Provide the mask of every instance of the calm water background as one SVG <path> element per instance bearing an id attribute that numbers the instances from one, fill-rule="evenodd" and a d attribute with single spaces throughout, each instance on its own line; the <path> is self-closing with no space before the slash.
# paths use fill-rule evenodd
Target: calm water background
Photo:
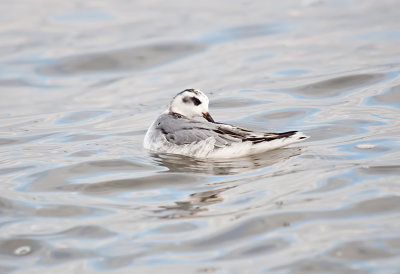
<path id="1" fill-rule="evenodd" d="M 84 1 L 19 0 L 0 2 L 0 273 L 93 273 L 98 272 L 139 273 L 400 273 L 400 7 L 398 1 L 178 1 Z M 287 148 L 245 158 L 220 161 L 203 161 L 180 156 L 150 154 L 142 149 L 143 136 L 151 122 L 166 108 L 171 97 L 185 88 L 197 88 L 206 92 L 211 100 L 211 112 L 215 119 L 240 125 L 253 129 L 280 131 L 298 129 L 311 136 L 306 142 Z"/>

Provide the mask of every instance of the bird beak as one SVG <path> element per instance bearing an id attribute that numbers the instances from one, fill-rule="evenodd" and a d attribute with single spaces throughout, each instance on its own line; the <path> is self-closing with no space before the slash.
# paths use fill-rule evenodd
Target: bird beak
<path id="1" fill-rule="evenodd" d="M 214 120 L 209 113 L 208 111 L 207 113 L 203 113 L 203 117 L 208 121 L 214 123 L 216 122 Z"/>

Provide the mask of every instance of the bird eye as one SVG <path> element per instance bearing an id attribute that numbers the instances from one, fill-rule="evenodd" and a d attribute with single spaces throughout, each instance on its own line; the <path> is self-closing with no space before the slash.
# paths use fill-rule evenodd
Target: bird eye
<path id="1" fill-rule="evenodd" d="M 199 99 L 195 97 L 191 97 L 192 102 L 193 100 L 194 105 L 198 106 L 199 105 L 202 103 Z"/>
<path id="2" fill-rule="evenodd" d="M 190 101 L 196 106 L 200 105 L 202 102 L 197 98 L 193 96 L 194 97 L 190 97 L 186 96 L 182 98 L 182 101 L 185 103 L 189 103 Z"/>

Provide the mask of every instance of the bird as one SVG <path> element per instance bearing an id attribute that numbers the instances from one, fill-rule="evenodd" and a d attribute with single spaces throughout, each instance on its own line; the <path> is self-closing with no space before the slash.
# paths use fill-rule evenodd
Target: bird
<path id="1" fill-rule="evenodd" d="M 254 131 L 225 123 L 215 121 L 209 113 L 209 99 L 202 91 L 195 89 L 185 89 L 173 97 L 167 110 L 160 115 L 151 125 L 147 131 L 143 141 L 144 148 L 152 152 L 177 154 L 199 158 L 235 158 L 264 152 L 286 146 L 293 143 L 305 140 L 310 137 L 298 131 L 290 131 L 278 133 L 267 133 Z"/>

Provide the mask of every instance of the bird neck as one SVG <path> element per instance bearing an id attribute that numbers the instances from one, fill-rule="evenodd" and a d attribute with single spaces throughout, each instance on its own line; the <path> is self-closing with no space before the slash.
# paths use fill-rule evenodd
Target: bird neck
<path id="1" fill-rule="evenodd" d="M 167 113 L 174 116 L 174 117 L 178 118 L 182 118 L 184 117 L 188 119 L 193 119 L 193 117 L 191 117 L 188 115 L 186 115 L 175 109 L 171 107 L 165 112 Z"/>

